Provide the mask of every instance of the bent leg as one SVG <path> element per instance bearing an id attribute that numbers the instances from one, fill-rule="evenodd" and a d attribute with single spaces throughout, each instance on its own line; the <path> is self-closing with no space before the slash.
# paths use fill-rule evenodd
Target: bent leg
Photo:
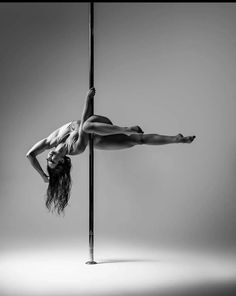
<path id="1" fill-rule="evenodd" d="M 121 134 L 130 135 L 136 133 L 143 133 L 142 129 L 138 126 L 126 127 L 122 127 L 115 125 L 112 124 L 110 120 L 105 117 L 95 115 L 95 116 L 90 117 L 83 125 L 83 131 L 87 133 L 91 133 L 102 136 L 112 135 Z"/>
<path id="2" fill-rule="evenodd" d="M 127 131 L 127 127 L 121 127 L 104 123 L 94 122 L 86 122 L 83 126 L 83 131 L 87 133 L 92 133 L 103 136 L 109 135 L 120 134 L 127 134 L 128 130 Z"/>

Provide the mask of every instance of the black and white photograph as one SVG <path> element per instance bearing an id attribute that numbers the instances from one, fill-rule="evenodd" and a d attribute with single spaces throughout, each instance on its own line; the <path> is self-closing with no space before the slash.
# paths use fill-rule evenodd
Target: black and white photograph
<path id="1" fill-rule="evenodd" d="M 13 2 L 0 2 L 0 119 L 1 123 L 0 194 L 0 296 L 234 296 L 236 292 L 236 138 L 234 129 L 236 124 L 236 3 L 225 2 Z"/>

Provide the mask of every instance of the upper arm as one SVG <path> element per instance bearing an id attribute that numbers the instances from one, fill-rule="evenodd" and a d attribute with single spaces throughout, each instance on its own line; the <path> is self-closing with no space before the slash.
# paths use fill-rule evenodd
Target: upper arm
<path id="1" fill-rule="evenodd" d="M 27 157 L 30 156 L 36 156 L 41 153 L 48 149 L 50 149 L 50 145 L 47 138 L 45 138 L 39 141 L 28 151 L 26 155 Z"/>

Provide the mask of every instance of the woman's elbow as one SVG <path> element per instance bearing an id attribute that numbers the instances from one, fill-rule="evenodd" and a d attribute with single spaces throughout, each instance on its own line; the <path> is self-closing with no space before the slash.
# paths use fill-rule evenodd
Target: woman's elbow
<path id="1" fill-rule="evenodd" d="M 34 153 L 29 151 L 26 153 L 26 157 L 29 159 L 35 157 Z"/>

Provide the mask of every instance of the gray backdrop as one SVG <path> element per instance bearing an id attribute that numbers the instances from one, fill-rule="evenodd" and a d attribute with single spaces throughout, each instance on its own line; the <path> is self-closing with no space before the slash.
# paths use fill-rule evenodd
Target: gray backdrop
<path id="1" fill-rule="evenodd" d="M 234 225 L 236 217 L 235 189 L 236 155 L 235 118 L 236 98 L 236 4 L 172 3 L 97 3 L 95 17 L 95 84 L 97 91 L 95 102 L 95 113 L 110 117 L 113 122 L 125 126 L 139 124 L 147 132 L 174 135 L 181 132 L 185 135 L 195 134 L 197 138 L 193 145 L 143 146 L 121 151 L 95 151 L 95 222 L 96 242 L 107 240 L 119 240 L 156 245 L 219 247 L 234 248 L 236 240 Z M 72 196 L 64 218 L 49 214 L 44 206 L 46 186 L 25 157 L 27 151 L 36 142 L 64 123 L 80 118 L 88 85 L 88 3 L 41 3 L 0 4 L 0 28 L 1 44 L 0 48 L 1 148 L 1 197 L 0 218 L 2 245 L 9 248 L 21 243 L 26 244 L 53 241 L 88 240 L 88 150 L 82 155 L 73 157 L 73 183 Z M 45 153 L 39 158 L 45 168 Z"/>

